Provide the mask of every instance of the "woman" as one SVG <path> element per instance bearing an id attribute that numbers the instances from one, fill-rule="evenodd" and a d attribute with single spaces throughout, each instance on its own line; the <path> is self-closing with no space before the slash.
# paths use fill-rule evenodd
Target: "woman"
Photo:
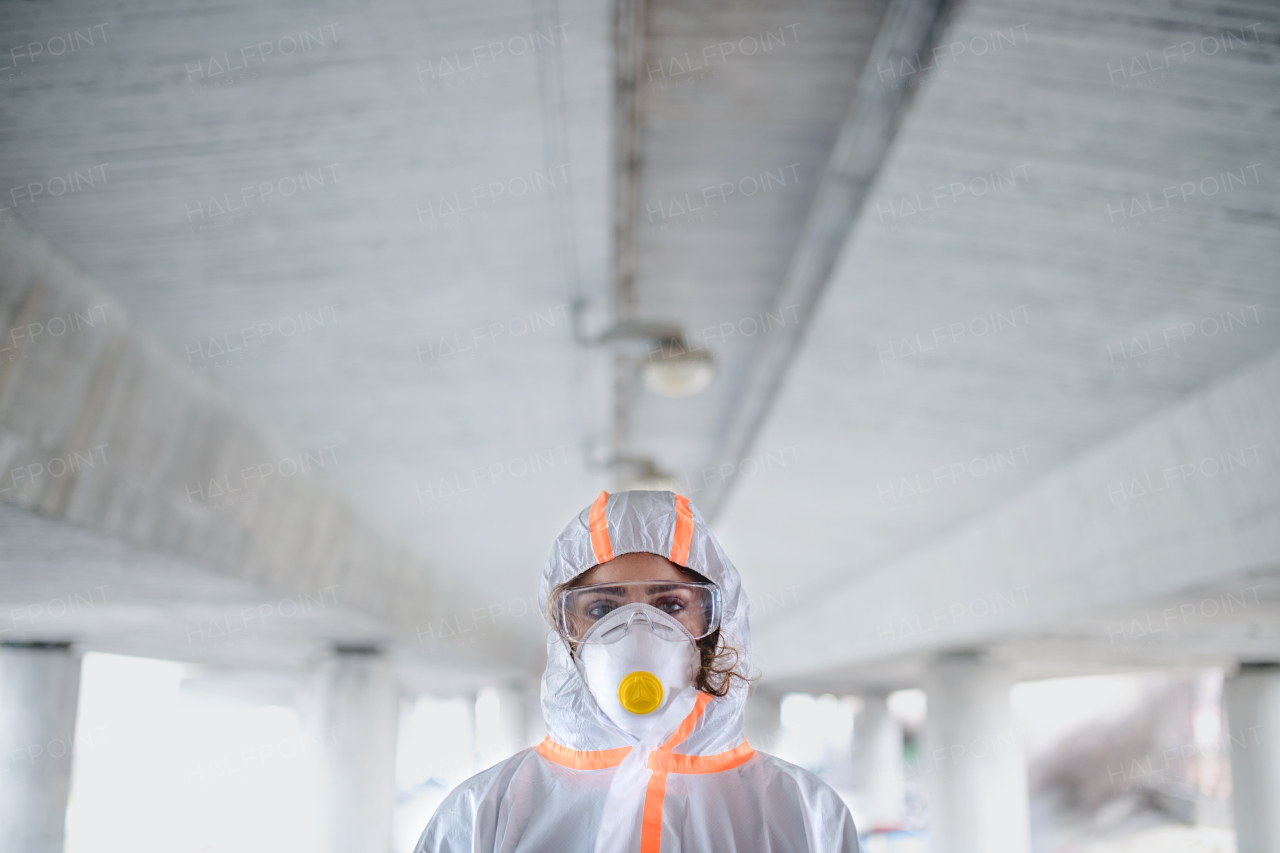
<path id="1" fill-rule="evenodd" d="M 836 793 L 809 772 L 752 749 L 742 737 L 743 711 L 748 692 L 749 640 L 746 600 L 737 573 L 689 499 L 669 492 L 634 491 L 610 495 L 604 492 L 559 535 L 542 576 L 540 594 L 556 633 L 550 637 L 541 700 L 549 736 L 537 747 L 523 751 L 463 783 L 444 800 L 419 840 L 418 853 L 784 853 L 859 853 L 852 817 Z"/>

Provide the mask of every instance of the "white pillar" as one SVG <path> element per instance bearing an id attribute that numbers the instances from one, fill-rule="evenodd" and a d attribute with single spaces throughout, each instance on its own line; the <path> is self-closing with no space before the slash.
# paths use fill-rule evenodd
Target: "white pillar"
<path id="1" fill-rule="evenodd" d="M 523 691 L 506 686 L 484 688 L 477 693 L 476 704 L 476 733 L 478 768 L 485 769 L 508 758 L 527 746 L 524 709 L 525 697 Z"/>
<path id="2" fill-rule="evenodd" d="M 782 734 L 781 723 L 781 696 L 775 694 L 759 692 L 747 698 L 744 711 L 744 736 L 753 748 L 768 753 L 776 753 L 780 746 Z"/>
<path id="3" fill-rule="evenodd" d="M 68 644 L 0 645 L 0 745 L 3 765 L 0 769 L 0 850 L 28 853 L 62 853 L 66 812 L 71 776 L 72 752 L 80 677 L 80 658 Z"/>
<path id="4" fill-rule="evenodd" d="M 927 685 L 928 707 L 920 769 L 928 778 L 930 850 L 934 853 L 1026 853 L 1029 849 L 1029 803 L 1025 759 L 1013 721 L 1009 695 L 1013 681 L 1007 667 L 972 654 L 940 657 L 930 668 Z"/>
<path id="5" fill-rule="evenodd" d="M 1224 694 L 1228 723 L 1234 811 L 1238 853 L 1271 853 L 1280 849 L 1280 664 L 1243 664 L 1238 673 L 1226 680 Z"/>
<path id="6" fill-rule="evenodd" d="M 504 687 L 499 690 L 499 728 L 498 743 L 502 752 L 497 760 L 504 760 L 530 745 L 526 743 L 525 708 L 524 692 L 514 687 Z"/>
<path id="7" fill-rule="evenodd" d="M 396 802 L 395 771 L 399 709 L 399 686 L 392 665 L 371 649 L 339 649 L 323 660 L 312 671 L 304 714 L 317 762 L 317 786 L 321 849 L 327 853 L 386 853 L 391 847 L 392 821 Z"/>
<path id="8" fill-rule="evenodd" d="M 546 737 L 547 733 L 541 702 L 541 688 L 539 683 L 524 690 L 524 710 L 525 740 L 528 745 L 537 745 Z"/>
<path id="9" fill-rule="evenodd" d="M 862 694 L 863 706 L 855 718 L 852 751 L 855 821 L 860 831 L 865 832 L 881 827 L 892 828 L 899 826 L 905 818 L 905 791 L 904 742 L 902 725 L 888 710 L 886 693 Z"/>

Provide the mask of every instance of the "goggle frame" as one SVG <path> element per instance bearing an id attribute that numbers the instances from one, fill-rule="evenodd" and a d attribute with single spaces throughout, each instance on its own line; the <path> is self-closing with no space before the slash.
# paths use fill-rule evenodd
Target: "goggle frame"
<path id="1" fill-rule="evenodd" d="M 581 617 L 590 619 L 589 624 L 575 635 L 569 624 L 571 610 L 569 603 L 571 599 L 587 595 L 594 591 L 642 586 L 656 588 L 650 595 L 655 595 L 673 588 L 698 590 L 698 595 L 705 597 L 704 609 L 705 629 L 699 633 L 677 616 L 667 615 L 683 624 L 695 641 L 709 636 L 720 629 L 723 614 L 720 589 L 716 584 L 676 581 L 641 580 L 609 582 L 568 589 L 560 592 L 554 610 L 556 632 L 563 638 L 571 643 L 594 642 L 610 642 L 599 637 L 586 641 L 582 640 L 599 620 L 607 617 L 607 613 L 593 619 L 585 615 Z M 616 606 L 620 607 L 629 604 L 643 604 L 653 607 L 646 601 L 623 601 Z M 628 620 L 627 627 L 634 621 L 634 617 Z"/>

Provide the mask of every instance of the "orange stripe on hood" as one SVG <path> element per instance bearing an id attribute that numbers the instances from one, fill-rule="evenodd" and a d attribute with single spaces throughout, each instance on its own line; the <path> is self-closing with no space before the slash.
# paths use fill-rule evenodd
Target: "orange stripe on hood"
<path id="1" fill-rule="evenodd" d="M 590 537 L 595 557 L 598 563 L 603 563 L 613 559 L 613 554 L 610 541 L 606 515 L 606 508 L 609 495 L 607 491 L 601 491 L 591 507 L 589 515 L 590 531 Z"/>
<path id="2" fill-rule="evenodd" d="M 675 505 L 677 517 L 674 529 L 670 557 L 671 561 L 681 566 L 687 566 L 694 524 L 688 497 L 680 495 L 675 495 Z"/>

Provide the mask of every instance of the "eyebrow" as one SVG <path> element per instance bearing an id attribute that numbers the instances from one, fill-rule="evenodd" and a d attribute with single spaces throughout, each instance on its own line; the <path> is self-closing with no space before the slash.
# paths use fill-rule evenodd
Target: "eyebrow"
<path id="1" fill-rule="evenodd" d="M 620 585 L 615 586 L 610 586 L 598 587 L 593 590 L 593 593 L 611 595 L 620 595 L 625 593 L 625 588 Z"/>

